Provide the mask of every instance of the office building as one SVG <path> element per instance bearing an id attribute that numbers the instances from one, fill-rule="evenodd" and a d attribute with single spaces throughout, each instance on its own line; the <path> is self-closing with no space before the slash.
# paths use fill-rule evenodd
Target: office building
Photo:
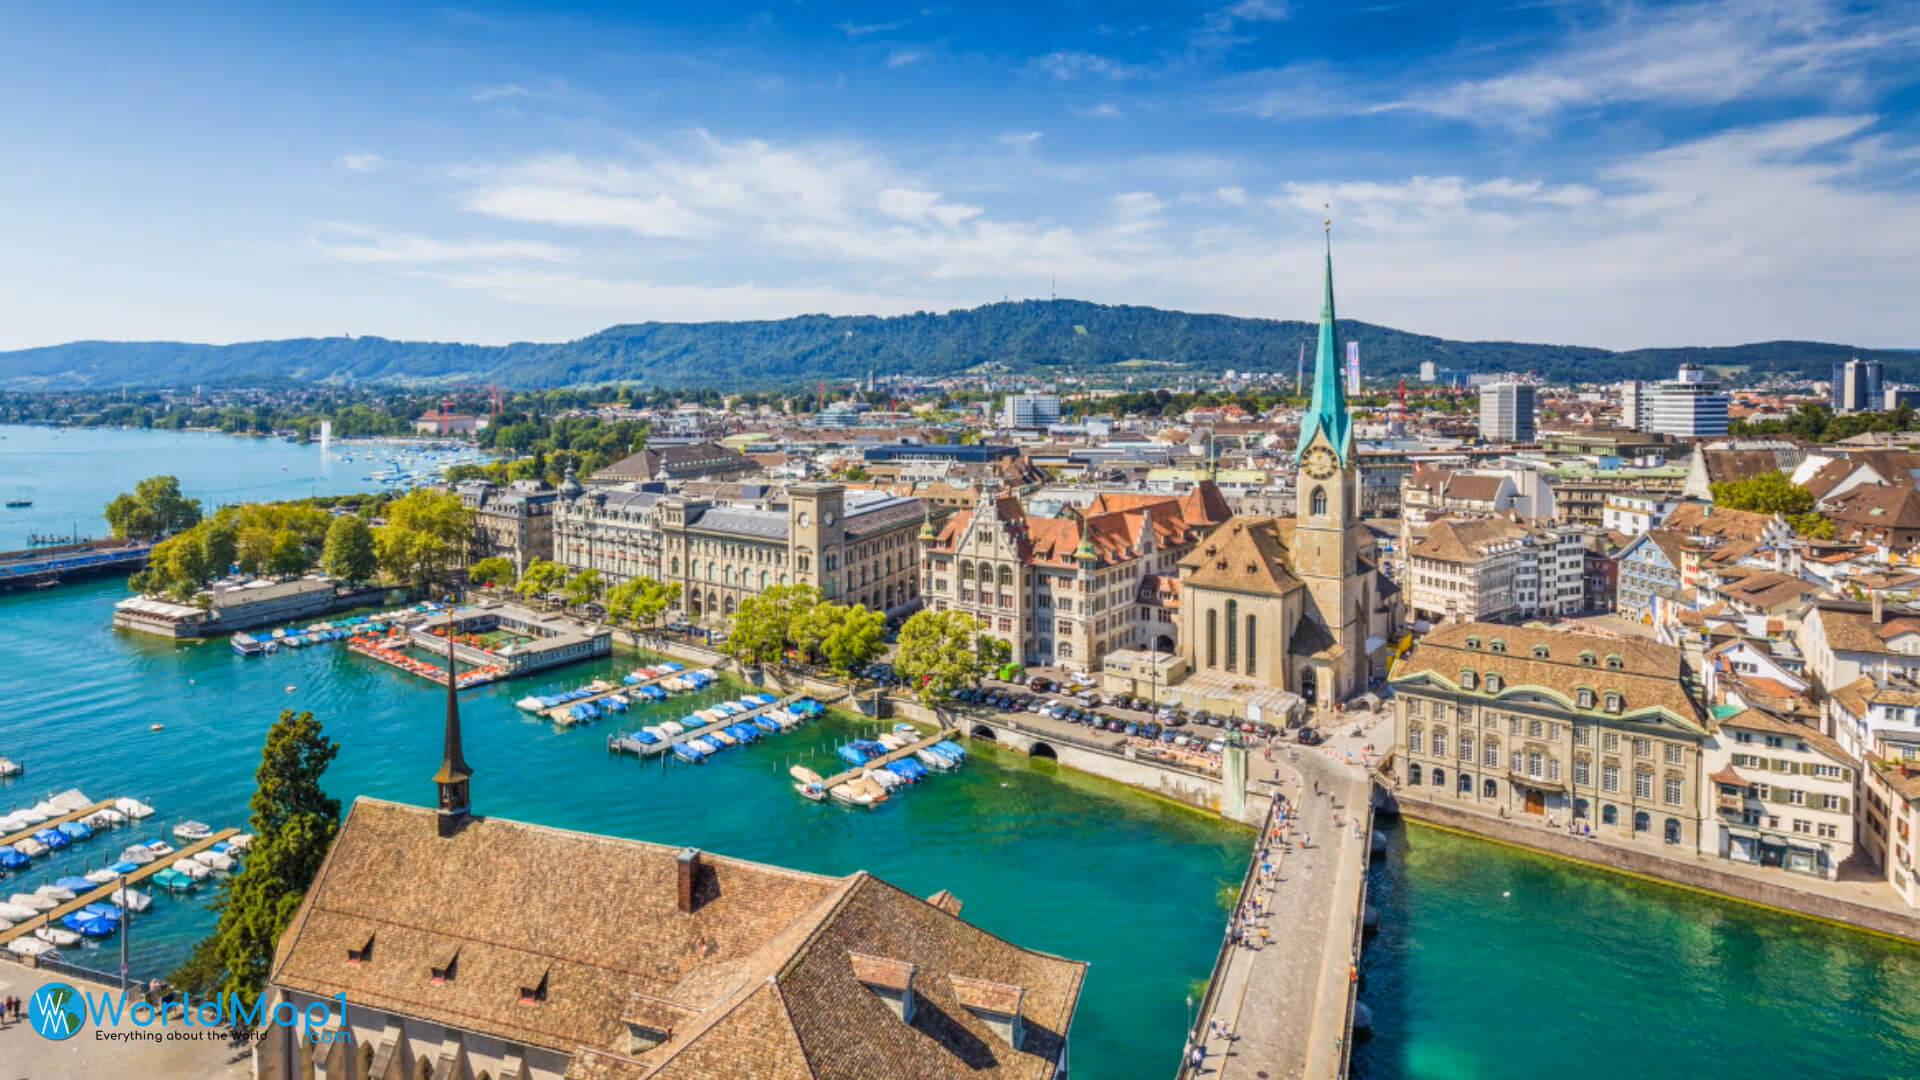
<path id="1" fill-rule="evenodd" d="M 1880 361 L 1854 358 L 1832 364 L 1830 398 L 1834 413 L 1848 413 L 1873 410 L 1880 407 L 1883 399 L 1884 364 Z"/>
<path id="2" fill-rule="evenodd" d="M 1480 427 L 1482 437 L 1488 441 L 1522 443 L 1533 442 L 1535 434 L 1536 388 L 1530 385 L 1512 382 L 1498 382 L 1482 388 L 1480 399 L 1481 412 Z"/>
<path id="3" fill-rule="evenodd" d="M 1019 429 L 1044 429 L 1059 422 L 1061 417 L 1061 404 L 1058 396 L 1049 394 L 1015 394 L 1007 396 L 1003 403 L 1002 426 Z"/>
<path id="4" fill-rule="evenodd" d="M 1677 379 L 1663 382 L 1654 390 L 1648 430 L 1657 433 L 1687 438 L 1725 436 L 1728 431 L 1728 417 L 1731 399 L 1720 383 L 1710 380 L 1705 369 L 1696 365 L 1681 365 Z"/>

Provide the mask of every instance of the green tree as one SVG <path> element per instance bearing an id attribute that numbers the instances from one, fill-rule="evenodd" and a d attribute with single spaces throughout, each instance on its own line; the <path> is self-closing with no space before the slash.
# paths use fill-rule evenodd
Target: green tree
<path id="1" fill-rule="evenodd" d="M 679 600 L 681 593 L 680 583 L 665 583 L 651 577 L 641 576 L 626 580 L 608 591 L 606 603 L 609 620 L 616 624 L 624 624 L 637 636 L 640 628 L 655 626 L 665 612 Z"/>
<path id="2" fill-rule="evenodd" d="M 297 534 L 286 530 L 275 535 L 269 556 L 267 566 L 270 573 L 282 576 L 291 576 L 303 573 L 311 566 L 311 556 Z"/>
<path id="3" fill-rule="evenodd" d="M 989 641 L 1004 647 L 1005 643 L 982 632 L 974 617 L 964 612 L 923 610 L 906 619 L 899 632 L 894 663 L 896 670 L 914 686 L 922 703 L 934 709 L 946 703 L 957 689 L 976 684 L 988 669 L 988 665 L 999 652 Z"/>
<path id="4" fill-rule="evenodd" d="M 820 601 L 818 591 L 806 583 L 772 587 L 741 602 L 733 617 L 729 635 L 721 649 L 744 665 L 759 666 L 778 660 L 787 646 L 796 640 L 796 631 Z"/>
<path id="5" fill-rule="evenodd" d="M 372 530 L 355 514 L 343 514 L 334 518 L 328 527 L 323 549 L 323 565 L 329 575 L 352 583 L 369 580 L 379 567 Z"/>
<path id="6" fill-rule="evenodd" d="M 203 563 L 212 576 L 226 575 L 238 558 L 237 531 L 230 521 L 211 520 L 196 528 L 199 532 Z"/>
<path id="7" fill-rule="evenodd" d="M 597 569 L 588 568 L 573 576 L 563 588 L 563 594 L 568 604 L 576 606 L 587 604 L 599 598 L 604 590 L 601 577 Z"/>
<path id="8" fill-rule="evenodd" d="M 218 572 L 224 571 L 224 567 L 210 566 L 206 559 L 206 546 L 198 532 L 191 530 L 158 542 L 149 554 L 146 568 L 130 577 L 128 586 L 135 591 L 151 595 L 164 595 L 183 602 L 189 600 Z"/>
<path id="9" fill-rule="evenodd" d="M 1713 504 L 1731 509 L 1774 514 L 1798 514 L 1812 510 L 1815 504 L 1814 496 L 1807 489 L 1793 485 L 1785 473 L 1776 470 L 1741 480 L 1711 484 Z"/>
<path id="10" fill-rule="evenodd" d="M 202 516 L 200 502 L 183 496 L 176 477 L 163 475 L 139 480 L 133 493 L 119 495 L 108 504 L 104 514 L 115 537 L 138 538 L 154 538 L 179 532 L 198 524 Z"/>
<path id="11" fill-rule="evenodd" d="M 489 583 L 512 586 L 516 579 L 516 572 L 512 560 L 499 556 L 494 556 L 477 560 L 468 566 L 467 571 L 469 580 L 476 584 Z"/>
<path id="12" fill-rule="evenodd" d="M 183 991 L 203 994 L 232 992 L 251 1002 L 263 990 L 277 941 L 290 922 L 317 873 L 340 824 L 340 803 L 322 790 L 320 779 L 339 751 L 338 743 L 328 738 L 311 712 L 284 711 L 268 731 L 256 777 L 256 790 L 250 802 L 253 842 L 240 873 L 222 883 L 212 906 L 220 915 L 212 934 L 201 940 L 171 981 Z"/>
<path id="13" fill-rule="evenodd" d="M 461 563 L 474 530 L 474 515 L 454 492 L 418 488 L 388 504 L 385 514 L 386 524 L 374 529 L 374 543 L 379 567 L 395 580 L 418 589 L 444 579 L 448 571 Z"/>
<path id="14" fill-rule="evenodd" d="M 566 577 L 566 567 L 551 561 L 537 558 L 530 561 L 513 590 L 524 599 L 530 600 L 546 596 L 556 591 L 564 584 Z"/>
<path id="15" fill-rule="evenodd" d="M 885 651 L 886 618 L 882 612 L 870 610 L 860 603 L 850 607 L 822 604 L 816 610 L 833 609 L 833 618 L 820 643 L 820 651 L 833 671 L 843 678 L 850 679 L 854 670 L 875 659 Z"/>
<path id="16" fill-rule="evenodd" d="M 151 539 L 161 534 L 157 516 L 133 495 L 122 493 L 109 502 L 104 512 L 112 536 L 116 538 L 135 539 Z"/>

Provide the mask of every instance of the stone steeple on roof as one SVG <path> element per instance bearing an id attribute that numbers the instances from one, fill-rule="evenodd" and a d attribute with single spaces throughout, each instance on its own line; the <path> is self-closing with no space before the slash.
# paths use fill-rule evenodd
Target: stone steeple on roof
<path id="1" fill-rule="evenodd" d="M 1353 450 L 1351 420 L 1344 397 L 1341 359 L 1337 338 L 1329 226 L 1323 288 L 1323 300 L 1315 359 L 1313 390 L 1311 405 L 1302 419 L 1295 460 L 1308 448 L 1317 433 L 1323 432 L 1344 466 L 1351 461 Z"/>
<path id="2" fill-rule="evenodd" d="M 463 757 L 460 725 L 457 702 L 457 661 L 454 654 L 453 627 L 449 622 L 447 643 L 448 649 L 447 696 L 443 735 L 443 760 L 433 778 L 436 784 L 458 783 L 471 779 L 471 771 Z"/>

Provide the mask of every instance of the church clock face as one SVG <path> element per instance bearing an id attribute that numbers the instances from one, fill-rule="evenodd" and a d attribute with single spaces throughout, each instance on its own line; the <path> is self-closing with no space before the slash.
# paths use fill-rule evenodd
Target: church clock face
<path id="1" fill-rule="evenodd" d="M 1333 476 L 1337 468 L 1337 459 L 1333 452 L 1325 446 L 1315 446 L 1303 456 L 1302 463 L 1305 473 L 1310 477 L 1317 480 L 1325 480 Z"/>

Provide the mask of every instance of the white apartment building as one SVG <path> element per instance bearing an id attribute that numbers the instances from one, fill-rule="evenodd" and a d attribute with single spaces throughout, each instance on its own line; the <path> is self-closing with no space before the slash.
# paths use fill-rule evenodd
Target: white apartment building
<path id="1" fill-rule="evenodd" d="M 1584 608 L 1584 542 L 1579 528 L 1564 526 L 1529 526 L 1508 517 L 1445 518 L 1428 525 L 1426 535 L 1409 547 L 1401 579 L 1413 617 L 1433 622 L 1496 621 L 1578 613 Z"/>
<path id="2" fill-rule="evenodd" d="M 1717 733 L 1702 744 L 1703 800 L 1700 851 L 1704 855 L 1832 879 L 1855 848 L 1855 787 L 1860 764 L 1833 739 L 1812 728 L 1782 720 L 1753 708 L 1720 722 Z"/>
<path id="3" fill-rule="evenodd" d="M 1630 537 L 1639 535 L 1659 526 L 1681 501 L 1678 497 L 1622 493 L 1610 493 L 1603 506 L 1602 524 L 1605 529 L 1619 532 Z"/>
<path id="4" fill-rule="evenodd" d="M 1482 388 L 1480 394 L 1480 431 L 1483 438 L 1491 442 L 1531 443 L 1535 437 L 1536 388 L 1531 385 L 1513 382 L 1498 382 Z"/>
<path id="5" fill-rule="evenodd" d="M 1010 394 L 1003 400 L 1002 427 L 1021 429 L 1045 429 L 1060 422 L 1061 414 L 1061 400 L 1056 394 Z"/>

